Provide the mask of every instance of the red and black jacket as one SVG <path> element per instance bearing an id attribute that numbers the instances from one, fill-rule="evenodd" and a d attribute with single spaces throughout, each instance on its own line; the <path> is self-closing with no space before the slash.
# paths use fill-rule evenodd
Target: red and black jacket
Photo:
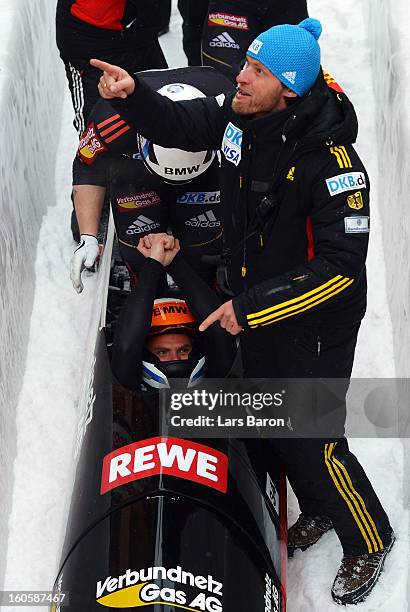
<path id="1" fill-rule="evenodd" d="M 97 28 L 103 30 L 108 30 L 114 32 L 120 32 L 124 31 L 136 22 L 139 28 L 157 28 L 155 21 L 160 0 L 59 0 L 57 6 L 57 23 L 86 28 L 91 31 Z"/>
<path id="2" fill-rule="evenodd" d="M 229 285 L 235 297 L 233 301 L 238 320 L 247 330 L 289 319 L 306 324 L 308 318 L 313 317 L 316 324 L 340 324 L 358 321 L 364 316 L 366 301 L 365 263 L 369 233 L 369 177 L 352 144 L 357 137 L 357 119 L 351 103 L 338 87 L 329 87 L 321 74 L 310 93 L 289 109 L 254 120 L 237 115 L 231 109 L 232 95 L 174 103 L 156 94 L 141 82 L 129 99 L 114 101 L 115 108 L 140 132 L 158 144 L 190 150 L 222 148 L 221 199 L 224 209 L 224 232 Z M 271 211 L 259 209 L 264 196 L 272 201 Z"/>

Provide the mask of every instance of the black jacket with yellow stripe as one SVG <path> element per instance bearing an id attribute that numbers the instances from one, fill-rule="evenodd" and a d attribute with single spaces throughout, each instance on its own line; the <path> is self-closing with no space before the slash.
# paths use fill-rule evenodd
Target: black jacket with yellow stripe
<path id="1" fill-rule="evenodd" d="M 254 119 L 235 114 L 231 108 L 232 94 L 181 102 L 173 102 L 152 92 L 142 82 L 128 99 L 115 101 L 116 109 L 140 132 L 159 145 L 197 151 L 207 148 L 222 148 L 221 199 L 223 206 L 226 276 L 227 284 L 234 297 L 233 302 L 238 321 L 248 329 L 288 320 L 305 324 L 309 318 L 319 325 L 359 321 L 364 316 L 366 301 L 365 261 L 368 243 L 369 221 L 369 180 L 364 167 L 352 145 L 357 135 L 357 120 L 352 104 L 329 75 L 320 75 L 310 93 L 285 110 Z"/>

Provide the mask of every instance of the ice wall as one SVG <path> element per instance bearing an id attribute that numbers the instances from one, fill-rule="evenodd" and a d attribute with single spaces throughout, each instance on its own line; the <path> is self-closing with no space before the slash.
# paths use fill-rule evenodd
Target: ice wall
<path id="1" fill-rule="evenodd" d="M 363 0 L 372 54 L 373 76 L 377 110 L 376 131 L 378 136 L 380 213 L 383 221 L 383 236 L 387 282 L 387 293 L 392 318 L 394 349 L 397 377 L 410 377 L 410 193 L 410 118 L 407 103 L 410 93 L 410 44 L 408 40 L 408 29 L 410 11 L 407 0 Z M 404 464 L 410 468 L 410 438 L 404 438 Z M 404 483 L 404 498 L 408 506 L 410 502 L 410 484 L 407 478 Z M 408 566 L 407 593 L 410 602 L 410 570 Z"/>
<path id="2" fill-rule="evenodd" d="M 15 425 L 15 409 L 24 371 L 35 280 L 34 265 L 36 247 L 42 216 L 47 207 L 55 202 L 54 182 L 55 154 L 60 132 L 60 119 L 64 86 L 63 75 L 54 44 L 54 20 L 55 2 L 50 0 L 16 0 L 8 3 L 0 2 L 0 110 L 1 114 L 0 129 L 0 341 L 0 472 L 0 588 L 3 583 L 6 551 L 8 514 L 10 510 L 16 440 Z"/>
<path id="3" fill-rule="evenodd" d="M 383 224 L 383 237 L 387 278 L 387 295 L 390 306 L 393 329 L 394 348 L 397 377 L 410 377 L 410 216 L 410 125 L 407 105 L 410 49 L 408 37 L 409 9 L 405 2 L 386 0 L 363 0 L 367 22 L 372 56 L 374 87 L 376 102 L 376 131 L 378 138 L 379 162 L 379 184 L 380 212 Z"/>

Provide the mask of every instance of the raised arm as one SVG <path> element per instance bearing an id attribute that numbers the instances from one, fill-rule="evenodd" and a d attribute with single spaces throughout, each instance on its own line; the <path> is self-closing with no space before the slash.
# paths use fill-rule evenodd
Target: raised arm
<path id="1" fill-rule="evenodd" d="M 215 150 L 220 148 L 223 135 L 226 125 L 226 107 L 230 94 L 224 95 L 213 97 L 197 98 L 193 100 L 179 101 L 172 101 L 154 91 L 136 75 L 132 76 L 121 68 L 101 61 L 92 59 L 91 64 L 103 71 L 99 85 L 99 92 L 102 97 L 108 100 L 126 122 L 144 136 L 159 145 L 171 148 L 178 148 L 189 151 Z"/>
<path id="2" fill-rule="evenodd" d="M 121 384 L 129 388 L 138 389 L 141 381 L 143 351 L 151 325 L 153 304 L 157 294 L 159 283 L 164 273 L 164 268 L 179 250 L 179 244 L 173 237 L 165 234 L 156 234 L 151 246 L 150 241 L 150 235 L 146 236 L 139 241 L 138 249 L 146 258 L 139 275 L 138 280 L 121 311 L 118 321 L 113 345 L 112 368 L 114 374 Z"/>

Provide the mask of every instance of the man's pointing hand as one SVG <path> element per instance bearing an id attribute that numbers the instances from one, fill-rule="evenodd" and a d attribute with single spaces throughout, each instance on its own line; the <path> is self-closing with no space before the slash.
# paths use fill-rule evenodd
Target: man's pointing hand
<path id="1" fill-rule="evenodd" d="M 90 64 L 94 67 L 103 71 L 103 75 L 101 77 L 98 85 L 98 89 L 101 97 L 105 99 L 124 98 L 133 93 L 135 89 L 135 82 L 128 72 L 122 68 L 97 59 L 91 59 Z"/>
<path id="2" fill-rule="evenodd" d="M 222 305 L 205 319 L 198 328 L 201 333 L 216 321 L 220 321 L 220 326 L 232 335 L 238 335 L 244 328 L 238 324 L 232 302 L 232 299 Z"/>

